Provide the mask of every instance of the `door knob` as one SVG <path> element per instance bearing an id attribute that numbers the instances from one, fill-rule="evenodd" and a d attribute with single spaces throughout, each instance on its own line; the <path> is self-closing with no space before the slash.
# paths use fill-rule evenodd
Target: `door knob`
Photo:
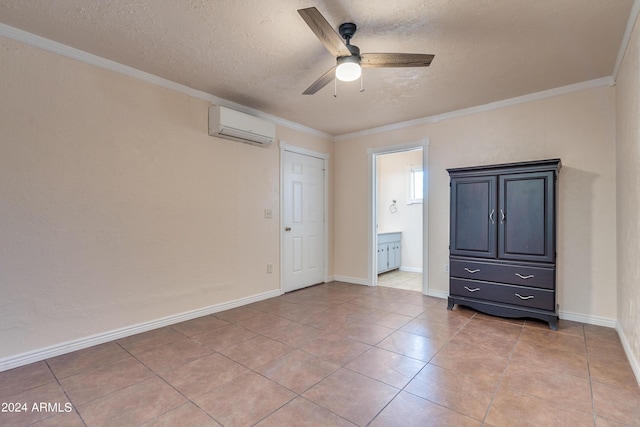
<path id="1" fill-rule="evenodd" d="M 291 231 L 291 227 L 285 227 L 285 231 Z"/>

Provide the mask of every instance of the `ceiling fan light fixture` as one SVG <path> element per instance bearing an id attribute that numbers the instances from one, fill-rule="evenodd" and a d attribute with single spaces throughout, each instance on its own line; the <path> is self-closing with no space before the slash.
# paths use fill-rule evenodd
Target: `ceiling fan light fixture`
<path id="1" fill-rule="evenodd" d="M 347 56 L 337 58 L 336 79 L 347 82 L 353 81 L 361 77 L 361 73 L 360 58 L 357 55 Z"/>

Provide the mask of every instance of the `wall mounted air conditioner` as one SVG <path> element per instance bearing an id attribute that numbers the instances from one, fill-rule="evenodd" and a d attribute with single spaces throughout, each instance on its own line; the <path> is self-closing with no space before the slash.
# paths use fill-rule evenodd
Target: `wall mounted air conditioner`
<path id="1" fill-rule="evenodd" d="M 209 135 L 257 145 L 269 145 L 276 139 L 276 128 L 275 124 L 266 120 L 221 106 L 213 106 L 209 108 Z"/>

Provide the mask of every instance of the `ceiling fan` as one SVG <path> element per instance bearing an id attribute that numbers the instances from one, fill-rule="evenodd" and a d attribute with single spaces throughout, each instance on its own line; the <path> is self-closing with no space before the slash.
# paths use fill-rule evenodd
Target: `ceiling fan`
<path id="1" fill-rule="evenodd" d="M 360 50 L 357 46 L 349 44 L 357 28 L 356 24 L 348 22 L 339 26 L 339 36 L 319 11 L 314 7 L 297 10 L 300 15 L 330 53 L 336 57 L 336 65 L 330 69 L 303 92 L 304 96 L 314 94 L 335 78 L 344 81 L 352 81 L 361 77 L 361 67 L 425 67 L 430 65 L 435 56 L 431 54 L 397 53 L 366 53 L 360 54 Z"/>

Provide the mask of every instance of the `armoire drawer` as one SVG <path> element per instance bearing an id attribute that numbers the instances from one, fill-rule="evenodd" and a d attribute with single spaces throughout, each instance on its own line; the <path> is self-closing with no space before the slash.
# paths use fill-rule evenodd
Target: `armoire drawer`
<path id="1" fill-rule="evenodd" d="M 487 281 L 549 289 L 555 289 L 555 267 L 535 267 L 513 264 L 485 263 L 481 262 L 458 260 L 451 259 L 450 262 L 450 272 L 451 276 L 455 277 Z"/>
<path id="2" fill-rule="evenodd" d="M 492 283 L 482 281 L 461 279 L 451 277 L 450 280 L 450 294 L 458 296 L 487 300 L 546 310 L 555 310 L 555 292 L 551 290 L 531 288 L 527 287 L 513 285 Z"/>

